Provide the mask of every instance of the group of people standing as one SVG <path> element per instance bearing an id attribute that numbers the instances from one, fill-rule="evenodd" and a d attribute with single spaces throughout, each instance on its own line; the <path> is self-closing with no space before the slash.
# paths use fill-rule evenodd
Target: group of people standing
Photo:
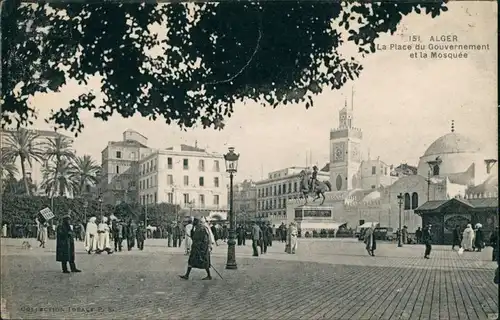
<path id="1" fill-rule="evenodd" d="M 452 251 L 457 246 L 465 251 L 469 251 L 474 252 L 474 251 L 481 252 L 485 245 L 484 240 L 484 235 L 482 229 L 482 225 L 478 222 L 473 229 L 471 224 L 467 224 L 466 228 L 461 233 L 461 229 L 458 224 L 453 231 L 453 238 Z"/>
<path id="2" fill-rule="evenodd" d="M 131 219 L 126 223 L 116 219 L 112 221 L 106 217 L 102 217 L 100 223 L 96 223 L 97 218 L 92 216 L 86 226 L 85 241 L 85 250 L 90 254 L 94 252 L 98 254 L 105 252 L 109 254 L 113 253 L 111 246 L 111 239 L 113 239 L 114 245 L 114 251 L 122 251 L 123 241 L 126 240 L 128 252 L 133 249 L 137 240 L 137 247 L 139 250 L 143 250 L 146 237 L 146 229 L 142 221 L 137 224 L 136 222 Z"/>
<path id="3" fill-rule="evenodd" d="M 272 247 L 272 241 L 275 235 L 275 230 L 271 227 L 270 223 L 260 223 L 254 222 L 252 229 L 252 240 L 253 256 L 259 256 L 259 252 L 258 247 L 260 247 L 260 253 L 263 254 L 267 253 L 267 246 Z M 292 221 L 288 229 L 288 239 L 286 240 L 285 251 L 286 252 L 294 255 L 297 248 L 298 229 L 295 221 Z"/>

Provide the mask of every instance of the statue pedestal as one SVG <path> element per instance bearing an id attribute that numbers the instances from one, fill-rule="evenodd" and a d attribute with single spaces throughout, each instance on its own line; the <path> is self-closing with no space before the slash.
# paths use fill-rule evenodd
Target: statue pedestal
<path id="1" fill-rule="evenodd" d="M 319 234 L 322 230 L 327 233 L 323 237 L 332 238 L 336 232 L 344 222 L 334 221 L 334 206 L 304 205 L 295 208 L 294 211 L 294 218 L 297 223 L 298 230 L 301 230 L 301 237 L 312 237 L 314 231 Z"/>

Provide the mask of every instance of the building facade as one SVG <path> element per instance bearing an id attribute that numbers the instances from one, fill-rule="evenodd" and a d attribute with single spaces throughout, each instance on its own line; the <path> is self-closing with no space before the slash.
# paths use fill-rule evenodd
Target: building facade
<path id="1" fill-rule="evenodd" d="M 298 199 L 300 195 L 300 172 L 303 170 L 311 170 L 310 168 L 300 167 L 290 167 L 284 169 L 272 172 L 268 174 L 268 178 L 264 180 L 256 182 L 257 196 L 257 218 L 264 218 L 273 222 L 280 223 L 286 220 L 287 201 L 291 199 Z M 329 180 L 330 176 L 328 172 L 318 171 L 318 181 Z"/>
<path id="2" fill-rule="evenodd" d="M 148 138 L 133 130 L 126 130 L 123 134 L 123 141 L 110 141 L 101 153 L 101 169 L 100 182 L 98 192 L 104 203 L 114 205 L 124 202 L 129 203 L 134 203 L 139 201 L 137 183 L 139 179 L 139 160 L 149 155 L 152 151 L 147 145 Z"/>
<path id="3" fill-rule="evenodd" d="M 257 187 L 255 183 L 251 180 L 244 180 L 244 181 L 233 186 L 233 211 L 235 212 L 236 220 L 239 222 L 243 222 L 252 220 L 256 218 L 257 214 Z M 230 194 L 228 191 L 228 203 L 230 203 Z"/>
<path id="4" fill-rule="evenodd" d="M 186 213 L 203 212 L 207 217 L 211 211 L 227 211 L 227 176 L 224 166 L 224 159 L 222 155 L 214 153 L 210 153 L 203 149 L 182 144 L 182 145 L 160 150 L 156 150 L 141 158 L 138 164 L 138 191 L 140 204 L 167 203 L 178 204 Z"/>

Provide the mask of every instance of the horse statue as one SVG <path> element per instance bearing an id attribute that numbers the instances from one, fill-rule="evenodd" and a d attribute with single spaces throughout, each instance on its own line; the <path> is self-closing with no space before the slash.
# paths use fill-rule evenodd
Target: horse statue
<path id="1" fill-rule="evenodd" d="M 333 190 L 329 181 L 319 182 L 321 181 L 315 181 L 312 190 L 310 190 L 310 175 L 303 171 L 301 172 L 300 189 L 305 200 L 305 206 L 308 202 L 308 198 L 310 194 L 312 197 L 315 193 L 316 197 L 313 200 L 313 202 L 322 197 L 322 201 L 320 204 L 322 206 L 325 200 L 325 196 L 324 193 Z"/>

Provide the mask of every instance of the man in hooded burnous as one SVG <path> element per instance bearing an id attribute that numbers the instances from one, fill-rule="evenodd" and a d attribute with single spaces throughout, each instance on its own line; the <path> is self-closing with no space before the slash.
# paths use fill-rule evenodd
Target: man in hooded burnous
<path id="1" fill-rule="evenodd" d="M 105 251 L 109 254 L 113 253 L 112 252 L 110 242 L 110 229 L 108 223 L 107 225 L 108 218 L 106 217 L 102 217 L 102 221 L 99 223 L 97 231 L 98 233 L 98 249 L 96 253 L 100 253 Z"/>
<path id="2" fill-rule="evenodd" d="M 193 268 L 198 269 L 203 269 L 207 272 L 207 276 L 201 280 L 211 280 L 210 268 L 211 262 L 210 256 L 212 249 L 212 242 L 213 240 L 208 225 L 202 223 L 200 219 L 195 218 L 193 222 L 193 228 L 191 232 L 192 245 L 188 261 L 188 267 L 185 275 L 181 275 L 179 276 L 181 279 L 188 280 L 190 273 Z"/>
<path id="3" fill-rule="evenodd" d="M 93 252 L 97 251 L 97 230 L 96 217 L 91 217 L 88 222 L 85 231 L 86 229 L 85 240 L 85 248 L 89 255 Z"/>
<path id="4" fill-rule="evenodd" d="M 70 223 L 70 219 L 69 215 L 63 216 L 62 223 L 57 227 L 56 238 L 56 261 L 61 262 L 62 268 L 63 273 L 77 272 L 81 272 L 81 270 L 77 269 L 75 262 L 75 255 L 74 234 L 71 228 Z M 70 270 L 68 270 L 68 263 L 69 261 Z"/>

